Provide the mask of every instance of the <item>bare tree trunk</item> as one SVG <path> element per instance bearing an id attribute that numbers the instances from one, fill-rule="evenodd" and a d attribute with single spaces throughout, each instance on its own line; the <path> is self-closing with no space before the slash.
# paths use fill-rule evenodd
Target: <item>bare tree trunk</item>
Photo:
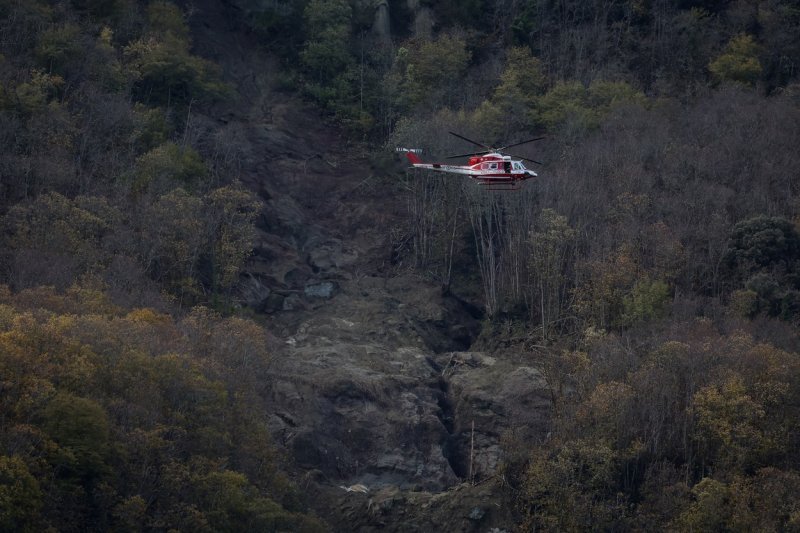
<path id="1" fill-rule="evenodd" d="M 499 232 L 499 217 L 501 209 L 496 195 L 485 195 L 482 191 L 478 191 L 476 196 L 469 202 L 470 216 L 476 247 L 476 253 L 482 280 L 486 310 L 488 316 L 494 316 L 500 308 L 499 285 L 501 263 L 498 261 L 500 253 L 498 247 L 500 243 Z"/>

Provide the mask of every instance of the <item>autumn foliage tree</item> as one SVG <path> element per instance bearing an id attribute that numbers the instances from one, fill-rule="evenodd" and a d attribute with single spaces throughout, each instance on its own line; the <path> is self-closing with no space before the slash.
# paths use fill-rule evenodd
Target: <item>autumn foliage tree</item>
<path id="1" fill-rule="evenodd" d="M 320 531 L 320 524 L 297 508 L 296 489 L 279 474 L 268 434 L 253 412 L 259 403 L 268 356 L 264 351 L 264 330 L 244 319 L 225 319 L 206 309 L 197 309 L 180 321 L 150 309 L 124 310 L 113 305 L 102 292 L 76 286 L 64 295 L 47 288 L 12 295 L 5 287 L 0 289 L 0 371 L 4 392 L 0 405 L 4 414 L 0 421 L 0 524 L 5 529 L 31 531 L 71 523 L 89 531 L 116 528 L 198 528 L 202 530 L 281 529 Z"/>

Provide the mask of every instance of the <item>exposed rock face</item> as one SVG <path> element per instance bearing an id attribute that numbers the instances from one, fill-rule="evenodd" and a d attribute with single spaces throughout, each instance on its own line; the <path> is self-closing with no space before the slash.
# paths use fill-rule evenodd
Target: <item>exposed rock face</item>
<path id="1" fill-rule="evenodd" d="M 413 34 L 417 37 L 428 39 L 432 37 L 434 22 L 434 17 L 429 7 L 420 7 L 415 13 L 413 27 Z"/>
<path id="2" fill-rule="evenodd" d="M 459 482 L 443 446 L 451 437 L 449 423 L 443 420 L 442 405 L 449 401 L 440 385 L 441 374 L 423 335 L 427 335 L 424 325 L 433 322 L 461 321 L 474 333 L 479 325 L 466 311 L 454 309 L 450 315 L 438 301 L 443 299 L 435 289 L 419 290 L 413 277 L 394 278 L 390 284 L 384 277 L 367 276 L 357 280 L 342 281 L 341 292 L 311 314 L 304 313 L 287 338 L 285 351 L 276 358 L 270 408 L 277 413 L 270 421 L 273 432 L 293 453 L 300 467 L 318 470 L 332 482 L 349 485 L 361 483 L 370 487 L 391 486 L 439 491 Z M 430 304 L 426 307 L 412 305 L 421 298 Z"/>
<path id="3" fill-rule="evenodd" d="M 373 33 L 381 44 L 388 47 L 391 43 L 391 33 L 389 9 L 389 4 L 388 0 L 378 0 L 376 7 L 375 16 L 372 29 Z"/>
<path id="4" fill-rule="evenodd" d="M 220 63 L 239 92 L 239 103 L 216 111 L 241 137 L 241 180 L 265 201 L 253 256 L 239 288 L 242 303 L 265 315 L 267 326 L 282 344 L 271 352 L 271 379 L 265 386 L 265 417 L 277 444 L 282 447 L 308 482 L 306 487 L 318 511 L 339 531 L 486 531 L 493 527 L 511 529 L 510 514 L 502 499 L 502 483 L 492 477 L 502 457 L 501 436 L 513 428 L 531 438 L 542 438 L 550 406 L 542 378 L 531 361 L 467 351 L 481 328 L 479 312 L 413 273 L 394 271 L 389 263 L 391 229 L 403 223 L 404 199 L 390 178 L 375 176 L 366 159 L 309 106 L 271 88 L 273 63 L 251 43 L 241 43 L 241 33 L 220 27 L 219 2 L 199 1 L 195 21 L 197 50 Z M 471 473 L 474 479 L 485 482 L 475 488 L 462 483 Z M 339 488 L 364 485 L 366 493 Z"/>
<path id="5" fill-rule="evenodd" d="M 550 403 L 550 392 L 540 372 L 533 367 L 525 366 L 507 355 L 502 359 L 479 353 L 463 352 L 439 355 L 436 359 L 442 367 L 452 404 L 453 418 L 453 428 L 450 443 L 453 460 L 461 477 L 470 477 L 470 463 L 472 476 L 481 479 L 493 474 L 502 458 L 499 440 L 506 431 L 515 430 L 515 437 L 527 440 L 539 439 L 546 434 Z"/>

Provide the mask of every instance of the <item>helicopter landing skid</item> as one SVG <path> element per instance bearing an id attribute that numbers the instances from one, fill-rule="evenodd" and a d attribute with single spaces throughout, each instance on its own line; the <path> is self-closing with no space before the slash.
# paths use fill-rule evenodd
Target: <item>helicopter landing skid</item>
<path id="1" fill-rule="evenodd" d="M 485 190 L 492 191 L 516 191 L 520 189 L 520 183 L 516 182 L 512 183 L 492 183 L 482 182 L 481 185 Z"/>

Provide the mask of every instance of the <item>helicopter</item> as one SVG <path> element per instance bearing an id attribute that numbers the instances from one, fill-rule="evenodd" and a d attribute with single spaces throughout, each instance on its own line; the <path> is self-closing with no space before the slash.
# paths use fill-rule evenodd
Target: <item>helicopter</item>
<path id="1" fill-rule="evenodd" d="M 484 150 L 469 153 L 450 156 L 445 159 L 469 157 L 468 165 L 451 165 L 439 163 L 424 163 L 419 157 L 420 149 L 396 148 L 396 151 L 405 153 L 407 158 L 414 168 L 465 175 L 470 177 L 489 190 L 515 190 L 519 188 L 521 182 L 539 176 L 535 171 L 527 169 L 521 161 L 527 161 L 537 164 L 543 164 L 537 161 L 513 154 L 505 155 L 501 152 L 507 149 L 540 140 L 545 137 L 538 137 L 497 148 L 471 140 L 451 130 L 450 134 L 479 147 Z"/>

